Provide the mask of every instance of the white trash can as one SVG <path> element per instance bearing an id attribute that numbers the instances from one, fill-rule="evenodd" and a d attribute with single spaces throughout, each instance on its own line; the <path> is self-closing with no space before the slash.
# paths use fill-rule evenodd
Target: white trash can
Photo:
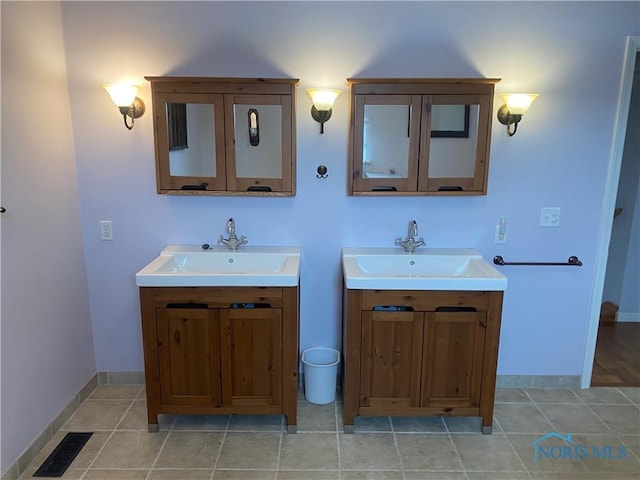
<path id="1" fill-rule="evenodd" d="M 312 403 L 321 405 L 330 403 L 335 400 L 337 377 L 337 371 L 340 360 L 340 352 L 332 348 L 324 347 L 314 347 L 306 349 L 302 352 L 301 360 L 304 366 L 304 376 L 305 396 L 308 401 Z"/>

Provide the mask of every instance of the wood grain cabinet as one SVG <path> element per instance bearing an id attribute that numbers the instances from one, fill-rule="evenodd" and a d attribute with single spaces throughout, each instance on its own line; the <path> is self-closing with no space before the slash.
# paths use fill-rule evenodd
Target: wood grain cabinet
<path id="1" fill-rule="evenodd" d="M 348 191 L 350 195 L 486 195 L 488 174 L 494 85 L 499 79 L 466 78 L 450 79 L 353 79 L 347 79 L 351 86 L 351 135 Z"/>
<path id="2" fill-rule="evenodd" d="M 344 353 L 345 361 L 343 379 L 345 432 L 352 432 L 355 416 L 421 416 L 425 415 L 482 416 L 482 433 L 491 433 L 503 292 L 406 291 L 353 290 L 345 289 Z"/>
<path id="3" fill-rule="evenodd" d="M 191 77 L 145 77 L 151 84 L 153 103 L 157 193 L 200 195 L 240 195 L 295 196 L 296 149 L 295 144 L 295 89 L 298 79 L 270 79 Z"/>
<path id="4" fill-rule="evenodd" d="M 298 287 L 228 287 L 224 288 L 204 287 L 141 287 L 140 291 L 149 431 L 158 431 L 158 414 L 282 414 L 286 416 L 288 433 L 296 433 L 296 407 L 298 376 Z"/>

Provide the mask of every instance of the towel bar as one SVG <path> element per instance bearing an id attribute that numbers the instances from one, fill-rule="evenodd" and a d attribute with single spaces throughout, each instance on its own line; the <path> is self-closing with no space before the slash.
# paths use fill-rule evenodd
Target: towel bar
<path id="1" fill-rule="evenodd" d="M 502 256 L 495 256 L 493 259 L 493 263 L 497 265 L 504 266 L 582 266 L 582 263 L 577 256 L 570 256 L 567 262 L 505 262 Z"/>

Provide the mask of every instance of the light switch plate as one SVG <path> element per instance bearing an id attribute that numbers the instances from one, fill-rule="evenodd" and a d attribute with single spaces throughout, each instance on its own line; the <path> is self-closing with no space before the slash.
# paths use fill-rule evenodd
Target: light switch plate
<path id="1" fill-rule="evenodd" d="M 545 207 L 541 209 L 540 220 L 540 226 L 545 227 L 560 227 L 560 217 L 561 209 L 558 207 Z"/>

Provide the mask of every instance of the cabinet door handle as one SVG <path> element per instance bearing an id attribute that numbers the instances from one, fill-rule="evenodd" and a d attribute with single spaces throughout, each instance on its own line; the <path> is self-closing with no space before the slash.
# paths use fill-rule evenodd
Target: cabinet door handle
<path id="1" fill-rule="evenodd" d="M 230 308 L 235 309 L 250 309 L 267 308 L 271 308 L 271 304 L 267 303 L 232 303 L 231 305 L 230 303 Z"/>
<path id="2" fill-rule="evenodd" d="M 198 303 L 189 302 L 185 303 L 170 303 L 166 305 L 167 310 L 168 309 L 207 309 L 208 305 L 205 303 Z"/>
<path id="3" fill-rule="evenodd" d="M 435 309 L 435 312 L 475 312 L 479 311 L 475 308 L 477 307 L 467 306 L 440 306 Z"/>
<path id="4" fill-rule="evenodd" d="M 198 185 L 183 185 L 180 190 L 203 190 L 203 191 L 207 189 L 208 183 L 204 182 Z"/>
<path id="5" fill-rule="evenodd" d="M 409 312 L 414 311 L 413 307 L 411 306 L 399 305 L 375 305 L 372 310 L 375 311 L 379 311 L 402 312 Z"/>
<path id="6" fill-rule="evenodd" d="M 3 207 L 0 207 L 0 214 L 3 213 L 7 212 L 5 211 L 7 210 Z"/>

